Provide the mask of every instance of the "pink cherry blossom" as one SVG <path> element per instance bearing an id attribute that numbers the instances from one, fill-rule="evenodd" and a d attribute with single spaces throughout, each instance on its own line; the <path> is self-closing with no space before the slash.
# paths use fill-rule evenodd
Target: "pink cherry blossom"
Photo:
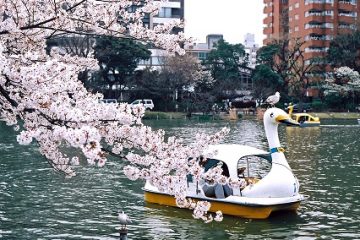
<path id="1" fill-rule="evenodd" d="M 152 0 L 131 1 L 125 0 L 109 1 L 87 0 L 60 0 L 56 1 L 46 0 L 40 1 L 2 0 L 0 6 L 0 119 L 20 132 L 17 137 L 18 144 L 28 144 L 36 142 L 40 152 L 54 169 L 69 178 L 77 175 L 72 167 L 87 163 L 101 167 L 105 165 L 109 155 L 116 156 L 119 161 L 125 162 L 124 173 L 131 180 L 149 180 L 157 187 L 174 195 L 179 206 L 194 209 L 194 217 L 208 222 L 213 217 L 207 214 L 211 204 L 204 202 L 193 202 L 186 199 L 186 176 L 190 173 L 198 180 L 205 177 L 225 184 L 228 180 L 221 177 L 221 169 L 217 168 L 203 177 L 203 172 L 196 161 L 188 161 L 200 157 L 209 144 L 218 143 L 227 133 L 229 129 L 224 129 L 213 135 L 197 134 L 194 142 L 186 145 L 182 139 L 175 137 L 166 138 L 163 130 L 155 131 L 141 122 L 145 108 L 132 108 L 126 104 L 105 104 L 101 102 L 102 95 L 89 92 L 78 79 L 78 74 L 85 70 L 96 71 L 99 67 L 91 52 L 87 58 L 63 53 L 58 49 L 54 48 L 47 52 L 46 40 L 54 36 L 110 35 L 118 38 L 127 37 L 152 44 L 172 52 L 185 53 L 181 46 L 189 42 L 182 33 L 171 34 L 172 29 L 183 25 L 182 21 L 174 21 L 149 29 L 144 26 L 142 19 L 145 13 L 154 14 L 158 11 L 160 2 Z M 126 11 L 133 3 L 139 7 L 134 13 Z"/>

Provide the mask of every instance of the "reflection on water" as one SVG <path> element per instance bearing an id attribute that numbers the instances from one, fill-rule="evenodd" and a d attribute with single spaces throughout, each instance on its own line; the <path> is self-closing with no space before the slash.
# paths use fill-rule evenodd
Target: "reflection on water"
<path id="1" fill-rule="evenodd" d="M 256 239 L 261 238 L 274 239 L 359 239 L 360 211 L 359 203 L 360 195 L 360 153 L 359 142 L 360 128 L 335 127 L 299 128 L 279 127 L 280 139 L 286 150 L 286 156 L 301 184 L 301 192 L 310 196 L 309 200 L 303 203 L 297 214 L 288 213 L 276 214 L 265 220 L 255 220 L 236 218 L 225 215 L 224 222 L 205 224 L 192 218 L 190 211 L 176 208 L 144 203 L 142 190 L 143 182 L 139 181 L 133 182 L 125 178 L 121 171 L 124 164 L 113 159 L 104 168 L 86 167 L 78 170 L 79 175 L 72 179 L 66 179 L 52 171 L 33 146 L 18 146 L 12 129 L 0 123 L 0 239 L 119 239 L 118 229 L 117 212 L 122 209 L 134 220 L 129 230 L 129 239 Z M 214 133 L 225 126 L 230 128 L 230 133 L 224 142 L 245 144 L 267 150 L 267 144 L 262 124 L 255 120 L 243 120 L 235 122 L 219 121 L 202 122 L 192 121 L 172 121 L 147 121 L 154 129 L 164 128 L 168 134 L 182 137 L 187 141 L 192 141 L 196 132 Z"/>

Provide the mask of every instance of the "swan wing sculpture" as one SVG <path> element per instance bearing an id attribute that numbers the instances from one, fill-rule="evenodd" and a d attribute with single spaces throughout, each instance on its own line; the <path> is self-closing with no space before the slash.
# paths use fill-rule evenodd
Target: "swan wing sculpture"
<path id="1" fill-rule="evenodd" d="M 270 172 L 256 184 L 247 186 L 242 192 L 242 195 L 246 197 L 267 198 L 278 198 L 295 196 L 299 194 L 299 184 L 290 167 L 285 157 L 283 148 L 281 146 L 278 135 L 278 124 L 283 123 L 289 125 L 299 125 L 298 123 L 291 119 L 289 115 L 284 111 L 278 108 L 269 108 L 264 114 L 264 118 L 263 118 L 266 136 L 268 141 L 272 160 L 272 166 Z"/>

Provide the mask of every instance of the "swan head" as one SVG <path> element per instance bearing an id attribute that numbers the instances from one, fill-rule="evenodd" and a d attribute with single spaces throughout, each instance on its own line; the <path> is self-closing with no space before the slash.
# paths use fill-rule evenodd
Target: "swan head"
<path id="1" fill-rule="evenodd" d="M 268 108 L 264 114 L 264 124 L 266 125 L 270 124 L 271 125 L 278 125 L 279 123 L 283 123 L 289 126 L 292 125 L 296 126 L 300 126 L 298 122 L 294 121 L 286 112 L 281 109 L 277 108 Z"/>

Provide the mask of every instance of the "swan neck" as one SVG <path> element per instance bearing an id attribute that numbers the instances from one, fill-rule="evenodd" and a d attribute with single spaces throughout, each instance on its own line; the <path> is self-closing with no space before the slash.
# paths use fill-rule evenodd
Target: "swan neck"
<path id="1" fill-rule="evenodd" d="M 269 147 L 269 149 L 277 148 L 281 147 L 279 138 L 278 133 L 278 124 L 264 123 L 266 136 L 268 141 Z M 291 169 L 289 165 L 283 152 L 273 152 L 275 153 L 271 153 L 272 162 L 280 165 L 275 165 L 278 166 L 285 167 L 291 171 Z"/>
<path id="2" fill-rule="evenodd" d="M 270 149 L 282 146 L 280 144 L 278 133 L 278 126 L 279 125 L 275 124 L 264 123 L 265 128 L 265 132 L 268 142 L 269 146 L 269 150 Z"/>

